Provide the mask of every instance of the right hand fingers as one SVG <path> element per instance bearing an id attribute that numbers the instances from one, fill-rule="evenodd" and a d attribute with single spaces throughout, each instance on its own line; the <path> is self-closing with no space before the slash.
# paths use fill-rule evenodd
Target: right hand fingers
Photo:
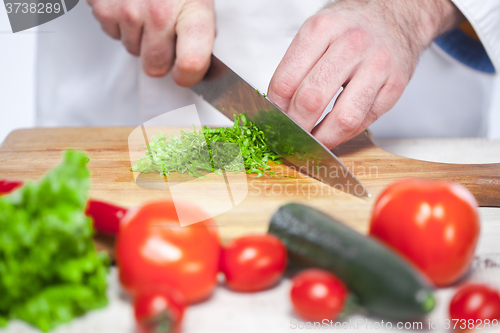
<path id="1" fill-rule="evenodd" d="M 285 112 L 290 104 L 291 100 L 300 84 L 314 66 L 323 55 L 330 45 L 329 35 L 325 34 L 325 27 L 326 23 L 323 18 L 318 19 L 314 16 L 306 21 L 293 40 L 286 53 L 277 68 L 271 80 L 268 91 L 268 97 Z M 330 31 L 331 26 L 328 24 Z"/>
<path id="2" fill-rule="evenodd" d="M 279 106 L 308 131 L 313 130 L 313 134 L 330 149 L 363 130 L 378 117 L 390 109 L 401 95 L 413 71 L 419 53 L 401 40 L 401 30 L 374 15 L 364 4 L 352 1 L 360 6 L 357 10 L 345 6 L 347 2 L 339 1 L 324 11 L 310 18 L 300 30 L 272 78 L 268 94 L 269 98 Z M 329 103 L 341 86 L 345 88 L 331 111 L 315 129 L 314 126 Z"/>
<path id="3" fill-rule="evenodd" d="M 356 130 L 339 142 L 340 143 L 348 141 L 364 131 L 369 126 L 388 110 L 390 110 L 397 102 L 404 90 L 406 82 L 399 80 L 396 78 L 389 78 L 384 84 L 378 92 L 369 110 L 361 124 Z"/>
<path id="4" fill-rule="evenodd" d="M 365 36 L 354 30 L 343 34 L 344 35 L 331 37 L 327 35 L 313 47 L 320 56 L 312 62 L 309 55 L 299 55 L 295 49 L 301 46 L 290 46 L 291 54 L 282 61 L 283 69 L 278 68 L 271 82 L 268 97 L 281 107 L 285 106 L 284 110 L 303 127 L 307 130 L 311 131 L 324 110 L 340 88 L 351 79 L 361 61 L 362 53 L 359 49 L 367 42 Z M 321 24 L 316 24 L 316 28 L 305 29 L 305 35 L 317 35 L 313 29 L 320 29 Z M 280 85 L 290 87 L 289 96 L 282 96 Z M 289 71 L 296 71 L 298 75 L 284 75 L 280 73 Z M 281 77 L 294 77 L 286 83 Z"/>
<path id="5" fill-rule="evenodd" d="M 298 86 L 290 102 L 290 104 L 286 112 L 308 131 L 312 131 L 316 123 L 332 99 L 341 87 L 351 79 L 361 61 L 361 58 L 358 44 L 365 43 L 354 31 L 341 37 L 330 46 Z"/>
<path id="6" fill-rule="evenodd" d="M 379 115 L 374 113 L 372 106 L 381 88 L 387 80 L 387 73 L 377 72 L 372 66 L 367 66 L 357 70 L 351 81 L 346 86 L 344 90 L 338 98 L 332 110 L 314 129 L 312 133 L 317 139 L 330 149 L 343 142 L 346 138 L 350 138 L 354 133 L 358 134 L 358 130 L 365 130 L 361 126 L 366 120 L 375 118 Z"/>

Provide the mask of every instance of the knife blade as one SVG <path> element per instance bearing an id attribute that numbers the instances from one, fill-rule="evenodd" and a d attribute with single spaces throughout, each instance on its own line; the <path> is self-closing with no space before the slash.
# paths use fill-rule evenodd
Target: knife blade
<path id="1" fill-rule="evenodd" d="M 371 196 L 366 189 L 352 173 L 334 154 L 318 141 L 271 101 L 243 79 L 216 57 L 212 54 L 211 65 L 204 79 L 200 83 L 190 88 L 196 93 L 227 117 L 233 120 L 233 115 L 245 113 L 248 118 L 255 123 L 260 130 L 264 132 L 268 145 L 292 165 L 291 167 L 335 188 L 358 197 L 366 198 Z"/>

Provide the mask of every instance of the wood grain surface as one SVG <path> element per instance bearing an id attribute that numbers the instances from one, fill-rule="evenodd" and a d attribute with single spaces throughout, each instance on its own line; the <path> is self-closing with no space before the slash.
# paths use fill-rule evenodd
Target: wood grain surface
<path id="1" fill-rule="evenodd" d="M 227 240 L 242 234 L 254 232 L 266 232 L 271 215 L 286 202 L 298 202 L 315 207 L 361 232 L 366 232 L 373 203 L 384 188 L 398 179 L 416 177 L 439 180 L 456 181 L 466 186 L 477 198 L 480 206 L 500 207 L 500 164 L 469 165 L 436 163 L 414 160 L 391 154 L 376 147 L 366 133 L 332 150 L 363 184 L 372 195 L 371 199 L 361 199 L 347 194 L 300 173 L 284 164 L 272 165 L 272 171 L 293 177 L 263 177 L 256 179 L 255 175 L 240 175 L 229 182 L 234 193 L 245 194 L 239 204 L 233 205 L 240 200 L 233 195 L 232 207 L 227 207 L 227 187 L 221 187 L 221 177 L 213 175 L 201 180 L 190 179 L 174 174 L 167 178 L 156 174 L 142 175 L 130 171 L 131 163 L 144 154 L 145 136 L 149 139 L 160 130 L 167 135 L 178 134 L 181 128 L 147 129 L 122 127 L 118 128 L 41 128 L 17 130 L 11 133 L 0 147 L 0 178 L 27 180 L 36 180 L 61 161 L 62 151 L 69 148 L 85 150 L 89 156 L 92 181 L 90 197 L 129 207 L 146 201 L 172 197 L 172 192 L 210 212 L 218 212 L 229 209 L 215 217 L 222 239 Z M 112 250 L 112 239 L 98 236 L 96 242 L 98 247 Z"/>

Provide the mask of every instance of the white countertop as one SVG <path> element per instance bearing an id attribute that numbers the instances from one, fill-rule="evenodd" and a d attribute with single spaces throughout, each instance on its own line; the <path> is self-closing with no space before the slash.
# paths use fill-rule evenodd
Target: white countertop
<path id="1" fill-rule="evenodd" d="M 188 308 L 183 325 L 182 333 L 252 333 L 256 332 L 271 333 L 305 331 L 316 331 L 298 328 L 292 321 L 297 319 L 292 313 L 289 298 L 290 281 L 284 278 L 279 285 L 270 290 L 253 294 L 242 294 L 231 292 L 222 285 L 216 289 L 211 299 Z M 485 163 L 500 162 L 500 141 L 491 141 L 483 139 L 413 139 L 409 140 L 380 140 L 376 143 L 381 147 L 398 155 L 432 161 L 452 163 Z M 109 276 L 109 305 L 104 309 L 92 312 L 56 329 L 53 333 L 95 333 L 134 332 L 133 310 L 129 300 L 119 287 L 116 269 L 113 269 Z M 476 261 L 468 278 L 475 281 L 480 281 L 491 284 L 500 290 L 500 208 L 480 208 L 482 231 L 480 240 L 476 253 Z M 431 315 L 423 321 L 424 328 L 428 327 L 429 320 L 435 323 L 439 322 L 439 329 L 432 329 L 427 332 L 448 332 L 443 328 L 444 320 L 448 318 L 447 311 L 448 303 L 454 292 L 453 288 L 437 290 L 438 305 Z M 348 332 L 393 332 L 398 330 L 366 328 L 366 318 L 359 316 L 352 316 L 350 322 L 360 326 L 340 330 Z M 38 332 L 26 324 L 18 321 L 12 321 L 4 332 L 21 333 Z M 496 267 L 484 268 L 485 262 L 496 263 Z M 378 319 L 369 319 L 375 324 Z M 414 330 L 402 330 L 407 333 Z"/>

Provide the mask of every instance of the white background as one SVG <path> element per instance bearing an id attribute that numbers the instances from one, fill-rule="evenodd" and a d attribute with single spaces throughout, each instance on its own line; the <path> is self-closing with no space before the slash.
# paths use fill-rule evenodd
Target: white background
<path id="1" fill-rule="evenodd" d="M 0 12 L 0 144 L 10 131 L 16 128 L 20 128 L 33 126 L 34 122 L 34 109 L 35 105 L 34 92 L 35 50 L 36 38 L 36 28 L 14 34 L 12 33 L 7 14 L 2 1 Z"/>
<path id="2" fill-rule="evenodd" d="M 479 109 L 497 110 L 497 112 L 490 112 L 488 117 L 484 117 L 482 127 L 487 128 L 487 138 L 500 138 L 500 80 L 497 76 L 490 107 L 479 103 L 484 100 L 481 96 L 483 90 L 481 86 L 491 86 L 493 81 L 483 75 L 476 75 L 468 68 L 453 65 L 448 56 L 439 52 L 435 46 L 422 55 L 419 68 L 403 97 L 393 110 L 383 117 L 371 128 L 376 136 L 384 136 L 390 132 L 395 132 L 394 127 L 399 130 L 392 137 L 406 136 L 417 127 L 415 122 L 408 119 L 408 114 L 418 114 L 422 111 L 434 107 L 443 113 L 447 112 L 450 116 L 445 116 L 446 124 L 435 121 L 433 132 L 426 134 L 421 131 L 412 137 L 454 137 L 453 131 L 444 132 L 451 127 L 449 123 L 459 118 L 457 110 L 459 105 L 470 104 Z M 2 5 L 0 9 L 0 143 L 12 129 L 34 126 L 35 108 L 35 55 L 37 34 L 51 34 L 50 25 L 46 25 L 15 34 L 11 33 L 8 17 Z M 237 53 L 237 49 L 248 50 L 238 44 L 247 43 L 246 37 L 232 44 L 226 42 L 234 39 L 230 32 L 236 29 L 245 30 L 245 24 L 235 26 L 233 12 L 238 10 L 237 6 L 230 7 L 218 5 L 218 25 L 227 29 L 220 29 L 217 46 L 224 51 L 224 47 L 229 48 L 233 57 L 226 59 L 232 61 L 245 56 Z M 269 66 L 248 66 L 249 63 L 259 63 L 254 61 L 244 62 L 241 72 L 253 83 L 257 82 L 258 87 L 265 87 L 279 59 L 268 61 Z M 81 3 L 76 9 L 71 11 L 68 16 L 72 15 L 74 20 L 89 9 L 85 3 Z M 261 36 L 258 39 L 259 43 L 251 46 L 256 54 L 266 51 Z M 443 74 L 436 78 L 434 67 L 444 68 L 449 67 Z M 452 87 L 449 83 L 460 79 L 467 83 Z M 423 121 L 428 126 L 430 117 L 416 117 Z M 414 104 L 415 99 L 426 102 Z M 472 122 L 462 122 L 471 127 Z M 236 60 L 234 69 L 239 69 Z M 285 49 L 288 44 L 283 46 L 283 54 Z M 240 8 L 240 12 L 248 12 Z"/>
<path id="3" fill-rule="evenodd" d="M 216 333 L 241 331 L 250 332 L 275 332 L 304 331 L 289 329 L 289 321 L 293 318 L 288 301 L 289 280 L 284 280 L 279 287 L 265 292 L 252 295 L 245 295 L 233 293 L 222 287 L 218 289 L 212 300 L 190 308 L 186 316 L 184 332 L 218 332 Z M 12 34 L 5 10 L 0 7 L 0 143 L 12 129 L 33 126 L 34 122 L 34 83 L 36 32 L 30 31 Z M 100 311 L 95 311 L 67 325 L 61 326 L 56 332 L 125 332 L 130 333 L 134 332 L 130 304 L 120 293 L 115 274 L 110 274 L 110 306 Z M 479 254 L 488 254 L 497 249 L 499 228 L 498 209 L 483 209 L 483 236 L 478 250 Z M 468 150 L 463 143 L 461 153 L 451 147 L 444 152 L 454 153 L 446 162 L 458 162 L 459 157 L 482 156 L 489 156 L 494 161 L 498 161 L 497 148 L 488 143 L 483 145 L 490 150 L 483 150 L 471 145 Z M 400 153 L 402 155 L 408 154 L 422 159 L 436 160 L 444 154 L 442 150 L 437 154 L 431 156 L 423 154 L 434 151 L 442 142 L 437 145 L 434 140 L 425 148 L 420 144 L 413 145 L 410 141 Z M 441 319 L 445 316 L 447 303 L 452 294 L 452 290 L 443 290 L 438 293 L 441 301 L 434 316 Z M 5 332 L 38 332 L 25 324 L 15 320 Z M 484 273 L 480 271 L 475 274 L 476 279 L 492 283 L 498 283 L 498 275 L 493 275 L 491 271 Z M 493 161 L 477 160 L 467 162 L 484 163 Z M 420 147 L 419 151 L 407 149 L 411 146 Z M 41 26 L 42 33 L 51 33 Z M 500 107 L 499 97 L 496 105 Z M 391 142 L 386 142 L 386 146 L 390 146 Z M 449 144 L 456 145 L 456 140 Z M 364 330 L 355 330 L 356 333 Z M 494 273 L 499 273 L 497 268 Z M 498 118 L 496 123 L 500 123 Z"/>

